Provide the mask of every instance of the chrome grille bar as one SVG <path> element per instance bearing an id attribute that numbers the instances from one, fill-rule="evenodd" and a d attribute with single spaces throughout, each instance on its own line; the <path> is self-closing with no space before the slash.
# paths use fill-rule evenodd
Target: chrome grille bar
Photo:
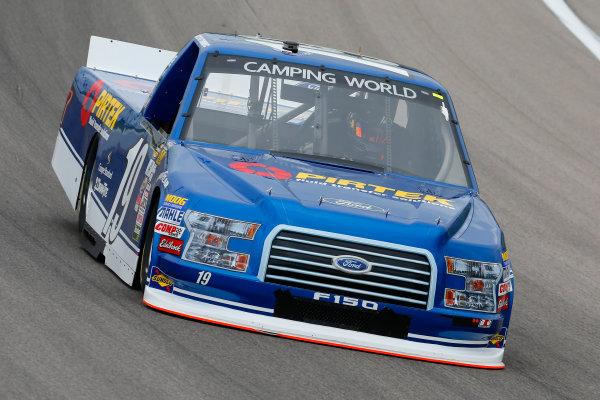
<path id="1" fill-rule="evenodd" d="M 345 247 L 313 242 L 308 241 L 294 238 L 286 237 L 279 237 L 276 239 L 287 240 L 302 243 L 332 248 L 342 250 L 350 251 L 370 255 L 387 258 L 414 263 L 426 265 L 430 265 L 428 263 L 423 261 L 391 256 L 379 253 L 370 252 L 362 250 Z"/>
<path id="2" fill-rule="evenodd" d="M 320 286 L 331 289 L 339 289 L 359 294 L 363 294 L 386 298 L 389 299 L 418 304 L 425 305 L 427 301 L 422 301 L 404 297 L 396 296 L 356 289 L 348 288 L 340 286 L 327 284 L 320 284 Z M 271 274 L 267 274 L 267 277 L 277 280 L 281 280 L 289 282 L 301 283 L 306 284 L 312 284 L 312 282 L 308 281 L 285 277 Z"/>
<path id="3" fill-rule="evenodd" d="M 349 278 L 311 271 L 301 270 L 285 267 L 274 265 L 269 265 L 270 269 L 274 269 L 284 271 L 293 272 L 299 274 L 315 276 L 335 280 L 356 283 L 358 282 L 364 285 L 378 287 L 397 291 L 401 291 L 423 295 L 427 295 L 427 292 L 425 291 L 410 289 L 397 286 L 368 281 L 359 281 L 356 279 Z"/>

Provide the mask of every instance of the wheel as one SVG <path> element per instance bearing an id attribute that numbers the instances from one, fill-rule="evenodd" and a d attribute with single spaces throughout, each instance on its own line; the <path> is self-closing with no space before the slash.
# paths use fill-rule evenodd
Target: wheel
<path id="1" fill-rule="evenodd" d="M 149 272 L 151 256 L 152 256 L 152 249 L 154 234 L 154 229 L 157 213 L 157 209 L 156 204 L 151 204 L 151 212 L 148 217 L 143 235 L 143 242 L 139 259 L 138 274 L 139 278 L 136 283 L 135 278 L 133 283 L 140 288 L 141 288 L 142 294 L 144 293 Z"/>
<path id="2" fill-rule="evenodd" d="M 87 203 L 89 194 L 89 186 L 95 163 L 98 146 L 98 142 L 97 137 L 94 137 L 90 146 L 82 174 L 82 182 L 80 186 L 80 191 L 78 197 L 80 199 L 79 204 L 79 231 L 82 235 L 84 232 L 84 227 L 86 220 Z"/>

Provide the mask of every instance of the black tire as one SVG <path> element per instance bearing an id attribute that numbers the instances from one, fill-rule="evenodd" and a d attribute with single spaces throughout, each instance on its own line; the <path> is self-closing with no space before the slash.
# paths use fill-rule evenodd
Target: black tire
<path id="1" fill-rule="evenodd" d="M 82 182 L 80 186 L 79 199 L 79 231 L 82 235 L 84 232 L 84 227 L 86 219 L 86 212 L 88 197 L 89 187 L 92 174 L 95 163 L 98 146 L 98 140 L 96 135 L 92 140 L 86 159 L 82 175 Z"/>
<path id="2" fill-rule="evenodd" d="M 134 279 L 134 287 L 140 288 L 143 294 L 145 290 L 147 277 L 149 272 L 151 255 L 152 255 L 152 247 L 154 235 L 154 229 L 157 213 L 157 208 L 155 203 L 153 202 L 150 209 L 151 211 L 148 217 L 143 235 L 143 240 L 138 265 L 138 270 L 136 275 L 140 279 Z"/>

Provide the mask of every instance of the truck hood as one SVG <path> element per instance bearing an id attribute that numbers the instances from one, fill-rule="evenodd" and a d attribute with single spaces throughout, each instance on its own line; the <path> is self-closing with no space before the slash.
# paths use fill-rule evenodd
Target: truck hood
<path id="1" fill-rule="evenodd" d="M 182 160 L 192 158 L 203 171 L 204 179 L 194 179 L 202 188 L 210 184 L 211 189 L 208 193 L 221 201 L 228 200 L 234 203 L 245 203 L 259 209 L 264 218 L 277 224 L 285 224 L 314 228 L 318 225 L 324 230 L 344 232 L 359 230 L 364 237 L 375 237 L 380 240 L 392 240 L 395 234 L 408 237 L 403 242 L 410 241 L 410 234 L 421 237 L 414 244 L 422 244 L 424 235 L 441 245 L 463 228 L 470 219 L 474 205 L 477 201 L 481 202 L 472 189 L 455 187 L 395 174 L 371 172 L 349 167 L 338 166 L 251 151 L 243 152 L 192 143 L 183 143 L 181 151 L 187 155 L 180 154 L 177 159 Z M 185 162 L 186 175 L 193 173 L 190 162 Z M 187 178 L 186 187 L 191 182 Z"/>

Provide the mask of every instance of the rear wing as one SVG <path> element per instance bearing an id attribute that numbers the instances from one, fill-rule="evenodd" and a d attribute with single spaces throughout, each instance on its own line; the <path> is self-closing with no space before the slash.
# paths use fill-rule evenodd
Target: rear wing
<path id="1" fill-rule="evenodd" d="M 88 53 L 87 64 L 88 68 L 131 76 L 149 80 L 157 81 L 164 70 L 177 54 L 176 52 L 129 43 L 95 36 L 91 36 Z"/>

